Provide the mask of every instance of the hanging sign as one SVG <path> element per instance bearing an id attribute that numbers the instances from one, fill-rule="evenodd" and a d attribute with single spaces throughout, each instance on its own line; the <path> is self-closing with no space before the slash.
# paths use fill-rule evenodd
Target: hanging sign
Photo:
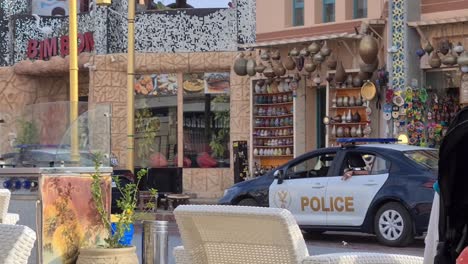
<path id="1" fill-rule="evenodd" d="M 57 37 L 48 38 L 41 41 L 33 39 L 29 40 L 27 50 L 27 57 L 30 59 L 48 60 L 51 57 L 59 55 L 63 57 L 69 55 L 69 36 L 63 36 L 59 38 Z M 94 50 L 95 42 L 94 44 L 93 32 L 87 32 L 83 34 L 78 34 L 78 38 L 79 44 L 78 51 L 79 53 L 86 52 L 90 52 Z"/>

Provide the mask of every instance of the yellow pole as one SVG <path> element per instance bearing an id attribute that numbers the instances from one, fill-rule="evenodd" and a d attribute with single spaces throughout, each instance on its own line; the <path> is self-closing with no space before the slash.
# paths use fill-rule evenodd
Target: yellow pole
<path id="1" fill-rule="evenodd" d="M 135 9 L 135 1 L 130 0 L 128 3 L 128 44 L 127 57 L 128 61 L 127 70 L 127 164 L 126 162 L 127 169 L 133 172 L 134 170 L 134 91 L 135 59 L 135 41 L 134 37 Z"/>
<path id="2" fill-rule="evenodd" d="M 78 53 L 77 20 L 77 0 L 69 0 L 69 47 L 70 55 L 69 53 L 70 61 L 69 69 L 70 73 L 70 124 L 72 125 L 71 130 L 71 161 L 78 163 L 80 157 L 78 147 L 79 143 L 78 138 L 78 126 L 76 123 L 78 116 Z"/>

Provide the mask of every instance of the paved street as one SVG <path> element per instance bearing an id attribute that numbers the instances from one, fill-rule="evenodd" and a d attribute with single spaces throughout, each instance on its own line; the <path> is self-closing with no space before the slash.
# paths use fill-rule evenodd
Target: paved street
<path id="1" fill-rule="evenodd" d="M 352 233 L 344 233 L 328 232 L 324 234 L 311 236 L 305 233 L 306 241 L 310 255 L 343 252 L 379 252 L 386 253 L 403 254 L 419 256 L 423 256 L 424 246 L 423 239 L 418 239 L 408 247 L 402 248 L 393 248 L 379 245 L 375 237 L 369 235 Z M 174 260 L 172 256 L 172 249 L 177 246 L 182 245 L 182 242 L 175 223 L 169 223 L 169 264 L 174 264 Z M 141 252 L 142 248 L 141 243 L 142 226 L 138 225 L 136 228 L 134 243 L 137 247 L 137 249 L 141 262 Z"/>

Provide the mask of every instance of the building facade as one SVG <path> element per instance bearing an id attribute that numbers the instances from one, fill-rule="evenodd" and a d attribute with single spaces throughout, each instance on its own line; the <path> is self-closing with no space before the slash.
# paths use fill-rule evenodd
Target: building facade
<path id="1" fill-rule="evenodd" d="M 233 6 L 224 8 L 150 10 L 144 6 L 138 6 L 135 37 L 136 57 L 135 126 L 136 168 L 151 167 L 150 177 L 167 177 L 160 192 L 184 192 L 207 198 L 219 197 L 225 188 L 233 184 L 233 142 L 248 139 L 248 84 L 244 78 L 231 74 L 231 66 L 239 44 L 255 42 L 255 0 L 233 1 Z M 31 1 L 6 1 L 1 1 L 0 20 L 0 87 L 2 129 L 13 138 L 21 133 L 15 120 L 21 110 L 33 104 L 67 101 L 69 97 L 69 87 L 67 46 L 68 18 L 64 16 L 42 16 L 32 12 L 34 6 Z M 80 34 L 79 79 L 80 100 L 91 110 L 102 104 L 111 106 L 110 121 L 110 145 L 105 147 L 118 159 L 118 167 L 125 168 L 127 157 L 126 135 L 127 21 L 127 1 L 114 1 L 110 7 L 83 7 L 78 17 L 78 29 Z M 10 137 L 1 139 L 3 153 L 13 151 Z M 46 132 L 41 132 L 39 142 L 45 137 Z M 217 148 L 217 155 L 213 155 L 213 148 Z M 64 136 L 68 125 L 63 125 Z M 224 124 L 218 121 L 223 116 Z M 204 85 L 205 77 L 210 79 Z"/>

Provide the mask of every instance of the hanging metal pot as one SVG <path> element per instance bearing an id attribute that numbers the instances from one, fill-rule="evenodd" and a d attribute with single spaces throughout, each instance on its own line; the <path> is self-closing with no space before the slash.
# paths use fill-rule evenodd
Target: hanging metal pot
<path id="1" fill-rule="evenodd" d="M 450 41 L 449 43 L 448 39 L 445 39 L 441 41 L 440 44 L 439 50 L 443 55 L 447 55 L 450 49 Z"/>
<path id="2" fill-rule="evenodd" d="M 369 35 L 365 35 L 361 40 L 359 44 L 359 53 L 362 60 L 367 64 L 372 64 L 377 57 L 378 53 L 378 44 L 377 40 L 373 37 Z"/>
<path id="3" fill-rule="evenodd" d="M 425 45 L 424 49 L 429 56 L 431 53 L 434 49 L 430 42 L 429 41 L 426 43 L 426 47 Z"/>
<path id="4" fill-rule="evenodd" d="M 339 61 L 336 68 L 335 77 L 335 82 L 339 83 L 343 83 L 346 80 L 347 76 L 343 66 L 342 61 Z"/>
<path id="5" fill-rule="evenodd" d="M 373 63 L 368 64 L 362 61 L 360 63 L 360 71 L 368 73 L 372 73 L 378 68 L 379 62 L 377 58 L 372 62 Z"/>
<path id="6" fill-rule="evenodd" d="M 251 55 L 248 60 L 247 58 L 246 71 L 249 76 L 254 76 L 256 75 L 256 71 L 255 69 L 257 65 L 255 60 Z"/>
<path id="7" fill-rule="evenodd" d="M 296 66 L 298 71 L 302 71 L 302 70 L 304 66 L 304 60 L 305 60 L 303 56 L 298 56 L 296 59 Z"/>
<path id="8" fill-rule="evenodd" d="M 366 72 L 360 71 L 358 74 L 359 78 L 363 81 L 370 80 L 373 74 L 373 73 Z"/>
<path id="9" fill-rule="evenodd" d="M 296 68 L 296 64 L 294 60 L 291 56 L 287 56 L 284 63 L 284 67 L 288 70 L 294 70 Z"/>
<path id="10" fill-rule="evenodd" d="M 322 63 L 325 59 L 325 57 L 319 52 L 320 53 L 316 53 L 313 57 L 313 63 L 317 65 Z"/>
<path id="11" fill-rule="evenodd" d="M 269 51 L 265 50 L 262 50 L 261 54 L 260 56 L 261 60 L 265 61 L 269 61 L 270 60 L 270 56 Z"/>
<path id="12" fill-rule="evenodd" d="M 353 87 L 361 87 L 363 83 L 363 82 L 362 78 L 358 75 L 355 75 L 352 80 Z"/>
<path id="13" fill-rule="evenodd" d="M 309 72 L 313 72 L 315 71 L 317 66 L 314 64 L 310 58 L 309 57 L 306 61 L 306 63 L 304 65 L 304 69 L 305 71 L 311 73 Z"/>
<path id="14" fill-rule="evenodd" d="M 459 56 L 462 52 L 463 54 L 464 49 L 463 45 L 459 42 L 458 41 L 457 46 L 456 44 L 453 48 L 453 51 L 457 53 Z"/>
<path id="15" fill-rule="evenodd" d="M 263 73 L 266 67 L 264 66 L 262 62 L 261 62 L 255 67 L 255 71 L 258 73 Z"/>
<path id="16" fill-rule="evenodd" d="M 442 63 L 445 65 L 452 66 L 456 64 L 457 64 L 457 57 L 453 55 L 452 51 L 449 51 L 449 52 L 446 56 L 442 58 Z"/>
<path id="17" fill-rule="evenodd" d="M 263 72 L 263 75 L 268 78 L 270 78 L 275 77 L 275 73 L 270 63 L 265 69 Z"/>
<path id="18" fill-rule="evenodd" d="M 306 57 L 310 55 L 310 53 L 306 47 L 305 47 L 302 49 L 301 50 L 299 54 L 301 56 Z"/>
<path id="19" fill-rule="evenodd" d="M 320 54 L 325 57 L 329 56 L 331 53 L 331 49 L 328 47 L 327 42 L 328 41 L 325 41 L 323 46 L 322 47 L 320 51 Z"/>
<path id="20" fill-rule="evenodd" d="M 422 57 L 426 54 L 426 51 L 424 49 L 420 48 L 416 50 L 416 53 L 420 59 Z"/>
<path id="21" fill-rule="evenodd" d="M 460 67 L 461 66 L 468 66 L 468 52 L 466 51 L 465 51 L 458 57 L 457 61 Z"/>
<path id="22" fill-rule="evenodd" d="M 337 60 L 335 54 L 333 53 L 334 54 L 330 54 L 332 55 L 328 57 L 327 61 L 327 65 L 329 69 L 334 70 L 336 69 L 337 65 Z"/>
<path id="23" fill-rule="evenodd" d="M 281 56 L 280 52 L 279 50 L 275 50 L 271 56 L 272 59 L 275 60 L 280 60 Z"/>
<path id="24" fill-rule="evenodd" d="M 295 57 L 299 56 L 299 52 L 295 46 L 290 52 L 290 54 L 289 52 L 290 56 Z"/>
<path id="25" fill-rule="evenodd" d="M 433 68 L 438 68 L 440 67 L 442 62 L 441 61 L 440 56 L 439 58 L 438 52 L 434 52 L 431 57 L 429 61 L 429 65 Z"/>
<path id="26" fill-rule="evenodd" d="M 242 53 L 240 53 L 236 59 L 233 66 L 234 70 L 235 73 L 240 76 L 243 76 L 247 75 L 247 60 L 245 59 L 245 55 Z"/>
<path id="27" fill-rule="evenodd" d="M 308 47 L 308 51 L 312 54 L 315 54 L 319 52 L 321 48 L 320 44 L 314 41 L 315 42 L 311 43 Z"/>
<path id="28" fill-rule="evenodd" d="M 281 62 L 282 61 L 280 61 L 276 62 L 273 66 L 273 70 L 275 74 L 277 77 L 281 77 L 281 76 L 285 75 L 286 71 L 286 70 Z"/>

